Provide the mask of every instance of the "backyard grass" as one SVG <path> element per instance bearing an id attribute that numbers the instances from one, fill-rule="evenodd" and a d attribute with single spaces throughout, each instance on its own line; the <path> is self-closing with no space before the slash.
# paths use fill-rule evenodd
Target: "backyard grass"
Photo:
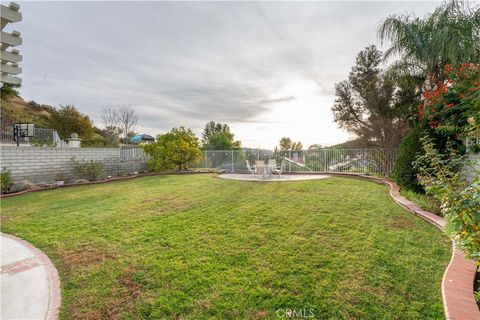
<path id="1" fill-rule="evenodd" d="M 442 216 L 441 212 L 440 205 L 432 196 L 424 194 L 417 193 L 410 190 L 401 190 L 400 193 L 401 195 L 409 200 L 414 202 L 418 205 L 423 209 L 433 213 Z"/>
<path id="2" fill-rule="evenodd" d="M 442 275 L 451 255 L 450 242 L 439 230 L 396 205 L 390 198 L 386 187 L 371 182 L 338 177 L 310 181 L 269 183 L 225 180 L 209 175 L 171 176 L 150 177 L 106 184 L 44 191 L 1 200 L 2 231 L 25 239 L 44 251 L 55 264 L 60 274 L 62 295 L 61 318 L 68 319 L 265 319 L 277 319 L 276 309 L 312 310 L 316 319 L 443 319 L 443 311 L 440 286 Z"/>

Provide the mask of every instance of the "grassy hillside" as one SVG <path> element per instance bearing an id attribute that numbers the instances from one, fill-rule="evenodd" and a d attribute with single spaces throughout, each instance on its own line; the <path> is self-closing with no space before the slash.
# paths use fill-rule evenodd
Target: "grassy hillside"
<path id="1" fill-rule="evenodd" d="M 330 146 L 330 147 L 327 148 L 336 149 L 358 149 L 365 148 L 365 146 L 363 142 L 359 139 L 353 139 L 355 140 L 350 140 L 340 144 Z"/>
<path id="2" fill-rule="evenodd" d="M 34 102 L 27 102 L 17 95 L 6 100 L 2 99 L 1 102 L 1 119 L 2 127 L 11 125 L 11 123 L 18 122 L 23 122 L 34 123 L 38 127 L 49 128 L 50 118 L 53 107 L 46 105 L 41 105 Z"/>

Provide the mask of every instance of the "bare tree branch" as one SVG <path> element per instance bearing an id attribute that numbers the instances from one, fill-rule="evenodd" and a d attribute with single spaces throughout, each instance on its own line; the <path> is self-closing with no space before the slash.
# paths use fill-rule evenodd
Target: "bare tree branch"
<path id="1" fill-rule="evenodd" d="M 118 113 L 118 123 L 123 133 L 124 143 L 128 143 L 128 137 L 131 132 L 135 130 L 138 120 L 138 116 L 135 110 L 132 106 L 124 105 L 117 109 Z"/>
<path id="2" fill-rule="evenodd" d="M 119 122 L 119 118 L 118 115 L 119 111 L 118 108 L 110 106 L 109 106 L 102 108 L 102 112 L 101 117 L 105 129 L 113 129 L 118 126 Z"/>

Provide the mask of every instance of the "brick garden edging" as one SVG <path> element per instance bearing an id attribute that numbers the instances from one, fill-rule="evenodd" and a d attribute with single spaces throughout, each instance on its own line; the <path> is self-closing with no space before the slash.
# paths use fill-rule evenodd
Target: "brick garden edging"
<path id="1" fill-rule="evenodd" d="M 477 268 L 476 264 L 473 260 L 467 259 L 452 240 L 452 257 L 444 273 L 441 286 L 443 304 L 445 316 L 447 320 L 476 320 L 480 319 L 480 312 L 473 294 L 473 288 L 475 276 Z M 441 217 L 422 209 L 417 205 L 401 196 L 399 192 L 400 188 L 396 183 L 382 178 L 357 174 L 345 173 L 325 173 L 328 175 L 341 176 L 345 176 L 364 179 L 386 185 L 390 187 L 390 195 L 395 202 L 410 212 L 424 219 L 441 230 L 443 230 L 446 221 Z"/>
<path id="2" fill-rule="evenodd" d="M 48 280 L 49 293 L 47 311 L 46 309 L 45 320 L 57 320 L 59 316 L 59 309 L 61 301 L 60 288 L 60 282 L 58 273 L 55 267 L 48 257 L 44 253 L 28 242 L 22 239 L 12 235 L 1 233 L 1 235 L 17 242 L 28 248 L 34 255 L 40 263 L 45 269 Z M 29 267 L 27 264 L 23 268 Z M 18 266 L 21 268 L 23 266 Z"/>

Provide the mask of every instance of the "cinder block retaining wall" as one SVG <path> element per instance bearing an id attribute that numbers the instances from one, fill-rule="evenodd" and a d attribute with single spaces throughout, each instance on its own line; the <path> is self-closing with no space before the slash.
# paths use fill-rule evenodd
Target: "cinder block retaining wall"
<path id="1" fill-rule="evenodd" d="M 120 150 L 117 148 L 62 148 L 28 147 L 1 146 L 0 167 L 10 170 L 13 180 L 16 182 L 24 180 L 28 180 L 34 183 L 43 182 L 53 182 L 63 175 L 65 180 L 77 179 L 81 178 L 76 174 L 70 158 L 74 157 L 78 160 L 92 160 L 101 162 L 104 166 L 104 174 L 115 176 L 127 174 L 134 171 L 140 171 L 147 170 L 147 166 L 145 161 L 120 161 Z"/>

